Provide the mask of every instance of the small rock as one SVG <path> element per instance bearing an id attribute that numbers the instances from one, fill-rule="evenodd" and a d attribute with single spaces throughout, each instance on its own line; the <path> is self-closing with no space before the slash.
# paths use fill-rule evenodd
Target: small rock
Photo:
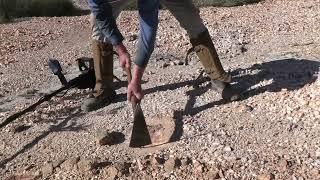
<path id="1" fill-rule="evenodd" d="M 113 166 L 118 170 L 120 174 L 128 174 L 129 172 L 129 170 L 132 165 L 132 163 L 130 162 L 124 161 L 126 162 L 120 161 L 118 162 L 114 162 Z"/>
<path id="2" fill-rule="evenodd" d="M 55 168 L 61 165 L 65 160 L 63 159 L 57 159 L 59 160 L 54 160 L 52 163 L 53 167 Z"/>
<path id="3" fill-rule="evenodd" d="M 98 144 L 102 146 L 104 145 L 108 145 L 112 144 L 113 140 L 112 135 L 111 137 L 110 132 L 104 129 L 102 130 L 97 130 L 96 134 L 95 135 L 96 140 Z"/>
<path id="4" fill-rule="evenodd" d="M 52 33 L 50 32 L 52 31 L 48 30 L 42 34 L 45 36 L 46 36 Z"/>
<path id="5" fill-rule="evenodd" d="M 112 166 L 105 168 L 105 176 L 109 178 L 107 179 L 116 179 L 117 176 L 119 172 L 119 170 L 113 166 Z"/>
<path id="6" fill-rule="evenodd" d="M 136 34 L 132 34 L 131 36 L 130 34 L 128 41 L 131 42 L 137 40 L 138 36 Z"/>
<path id="7" fill-rule="evenodd" d="M 39 91 L 36 89 L 27 89 L 26 94 L 29 95 L 33 95 L 37 93 Z"/>
<path id="8" fill-rule="evenodd" d="M 223 170 L 219 170 L 219 177 L 221 178 L 225 178 L 224 171 Z"/>
<path id="9" fill-rule="evenodd" d="M 253 111 L 254 108 L 252 106 L 246 105 L 241 104 L 239 107 L 240 111 L 243 112 L 249 112 Z"/>
<path id="10" fill-rule="evenodd" d="M 233 149 L 229 146 L 225 146 L 224 149 L 225 152 L 231 152 Z"/>
<path id="11" fill-rule="evenodd" d="M 164 167 L 165 171 L 169 173 L 173 171 L 175 167 L 175 164 L 173 163 L 175 163 L 173 158 L 171 158 L 165 162 Z"/>
<path id="12" fill-rule="evenodd" d="M 243 53 L 244 53 L 248 51 L 248 50 L 243 44 L 240 49 L 242 54 Z"/>
<path id="13" fill-rule="evenodd" d="M 142 163 L 138 158 L 136 162 L 137 164 L 138 168 L 141 172 L 144 168 L 144 167 Z"/>
<path id="14" fill-rule="evenodd" d="M 52 173 L 53 175 L 54 168 L 52 164 L 53 163 L 47 163 L 41 168 L 41 172 L 44 178 L 45 177 L 49 177 Z"/>
<path id="15" fill-rule="evenodd" d="M 218 179 L 219 177 L 219 170 L 217 169 L 209 169 L 209 171 L 207 173 L 207 178 L 210 179 Z"/>
<path id="16" fill-rule="evenodd" d="M 36 166 L 33 164 L 29 164 L 27 165 L 23 168 L 23 170 L 28 171 Z"/>
<path id="17" fill-rule="evenodd" d="M 204 172 L 204 168 L 203 164 L 200 164 L 196 166 L 194 170 L 196 174 L 202 174 Z"/>
<path id="18" fill-rule="evenodd" d="M 185 157 L 187 158 L 183 158 L 181 161 L 181 165 L 183 166 L 186 166 L 192 163 L 192 161 L 189 157 Z"/>
<path id="19" fill-rule="evenodd" d="M 180 65 L 184 65 L 184 62 L 180 60 L 179 60 L 175 62 L 177 63 L 175 64 Z"/>
<path id="20" fill-rule="evenodd" d="M 170 66 L 170 64 L 165 62 L 164 64 L 163 62 L 162 68 L 166 68 L 166 67 Z"/>
<path id="21" fill-rule="evenodd" d="M 278 165 L 278 170 L 281 172 L 285 172 L 288 168 L 288 164 L 287 160 L 283 159 L 281 160 L 280 161 Z"/>
<path id="22" fill-rule="evenodd" d="M 14 128 L 14 133 L 18 133 L 29 129 L 30 127 L 31 129 L 31 126 L 25 125 L 19 125 Z"/>
<path id="23" fill-rule="evenodd" d="M 67 160 L 63 162 L 60 166 L 61 168 L 67 171 L 72 171 L 77 163 L 80 159 L 80 157 L 76 157 L 76 158 L 67 159 Z"/>
<path id="24" fill-rule="evenodd" d="M 148 75 L 152 75 L 156 73 L 152 71 L 148 71 L 147 73 Z"/>
<path id="25" fill-rule="evenodd" d="M 181 162 L 180 159 L 176 158 L 169 158 L 164 164 L 164 168 L 166 172 L 171 172 L 176 168 L 180 166 L 181 166 Z"/>
<path id="26" fill-rule="evenodd" d="M 258 176 L 257 179 L 258 180 L 273 180 L 275 178 L 273 174 L 269 173 L 267 174 L 263 174 Z"/>
<path id="27" fill-rule="evenodd" d="M 18 30 L 15 31 L 15 36 L 20 36 L 20 31 Z"/>
<path id="28" fill-rule="evenodd" d="M 36 177 L 40 177 L 41 176 L 41 172 L 42 171 L 38 170 L 36 172 L 35 171 L 33 175 Z"/>
<path id="29" fill-rule="evenodd" d="M 154 166 L 158 166 L 160 164 L 164 164 L 165 162 L 164 158 L 158 157 L 153 157 L 151 160 L 151 164 Z"/>
<path id="30" fill-rule="evenodd" d="M 90 171 L 94 168 L 93 167 L 94 162 L 92 160 L 82 159 L 77 163 L 78 169 L 79 171 L 84 172 Z"/>
<path id="31" fill-rule="evenodd" d="M 320 156 L 320 149 L 318 149 L 315 154 L 315 155 L 318 159 Z"/>
<path id="32" fill-rule="evenodd" d="M 320 170 L 316 168 L 315 168 L 311 170 L 310 173 L 312 176 L 313 177 L 317 178 L 315 179 L 320 179 Z"/>

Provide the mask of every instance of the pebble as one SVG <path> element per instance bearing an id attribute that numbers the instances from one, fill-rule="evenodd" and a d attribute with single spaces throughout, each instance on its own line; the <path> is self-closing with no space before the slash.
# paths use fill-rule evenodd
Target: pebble
<path id="1" fill-rule="evenodd" d="M 105 145 L 111 145 L 113 141 L 112 136 L 109 134 L 112 134 L 108 131 L 104 129 L 100 129 L 96 131 L 95 137 L 98 144 L 102 146 Z"/>
<path id="2" fill-rule="evenodd" d="M 233 149 L 229 146 L 225 146 L 224 149 L 225 152 L 231 152 Z"/>
<path id="3" fill-rule="evenodd" d="M 176 163 L 174 158 L 172 158 L 168 159 L 164 164 L 164 167 L 165 171 L 169 173 L 173 171 L 175 168 L 176 167 Z"/>
<path id="4" fill-rule="evenodd" d="M 287 171 L 288 167 L 288 161 L 284 159 L 280 160 L 280 162 L 278 164 L 278 169 L 280 172 L 284 172 Z"/>
<path id="5" fill-rule="evenodd" d="M 275 178 L 273 174 L 269 173 L 265 174 L 262 174 L 257 177 L 257 180 L 274 180 Z"/>
<path id="6" fill-rule="evenodd" d="M 41 168 L 41 172 L 43 177 L 47 177 L 51 175 L 52 173 L 53 175 L 54 169 L 53 164 L 51 163 L 45 163 L 43 167 Z"/>
<path id="7" fill-rule="evenodd" d="M 81 159 L 77 164 L 78 169 L 80 172 L 84 172 L 91 171 L 93 168 L 94 163 L 93 160 L 83 159 Z"/>
<path id="8" fill-rule="evenodd" d="M 104 169 L 104 173 L 106 178 L 111 180 L 116 179 L 117 176 L 119 172 L 119 170 L 113 166 L 110 166 Z"/>
<path id="9" fill-rule="evenodd" d="M 75 166 L 80 159 L 80 157 L 74 157 L 76 158 L 72 158 L 68 159 L 61 164 L 60 167 L 64 170 L 68 171 L 72 171 L 75 167 Z"/>
<path id="10" fill-rule="evenodd" d="M 165 62 L 165 63 L 162 64 L 162 68 L 166 68 L 166 67 L 170 66 L 170 64 Z"/>
<path id="11" fill-rule="evenodd" d="M 128 39 L 129 43 L 130 42 L 137 40 L 138 36 L 135 34 L 131 35 L 130 35 Z"/>
<path id="12" fill-rule="evenodd" d="M 320 149 L 317 149 L 315 155 L 317 158 L 320 158 Z"/>

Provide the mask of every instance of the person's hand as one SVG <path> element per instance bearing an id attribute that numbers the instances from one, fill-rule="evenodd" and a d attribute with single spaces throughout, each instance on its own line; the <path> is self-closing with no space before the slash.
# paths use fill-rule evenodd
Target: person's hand
<path id="1" fill-rule="evenodd" d="M 140 67 L 136 65 L 134 65 L 134 69 L 131 82 L 128 84 L 128 88 L 127 97 L 130 102 L 134 102 L 137 103 L 141 101 L 144 95 L 141 87 L 141 83 L 143 74 L 145 69 L 144 67 Z"/>
<path id="2" fill-rule="evenodd" d="M 130 102 L 134 102 L 136 103 L 140 102 L 144 95 L 141 87 L 141 83 L 136 81 L 131 81 L 129 85 L 128 84 L 128 88 L 127 97 Z"/>
<path id="3" fill-rule="evenodd" d="M 127 72 L 131 67 L 131 62 L 130 55 L 127 50 L 125 46 L 122 43 L 115 46 L 115 51 L 118 53 L 119 57 L 119 61 L 120 65 L 123 69 L 123 70 Z"/>

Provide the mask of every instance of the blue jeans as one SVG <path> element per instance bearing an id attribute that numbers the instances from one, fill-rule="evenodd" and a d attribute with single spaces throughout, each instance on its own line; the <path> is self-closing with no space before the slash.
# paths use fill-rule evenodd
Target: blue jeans
<path id="1" fill-rule="evenodd" d="M 182 27 L 186 30 L 190 38 L 195 38 L 200 34 L 206 30 L 206 27 L 205 27 L 201 18 L 199 14 L 199 9 L 195 7 L 191 0 L 160 0 L 161 4 L 167 8 L 178 21 Z M 113 14 L 116 20 L 120 13 L 127 4 L 133 1 L 134 0 L 109 0 L 109 2 L 113 9 Z M 108 42 L 107 38 L 103 36 L 96 24 L 95 18 L 92 14 L 90 18 L 90 19 L 92 31 L 92 38 L 101 42 Z"/>

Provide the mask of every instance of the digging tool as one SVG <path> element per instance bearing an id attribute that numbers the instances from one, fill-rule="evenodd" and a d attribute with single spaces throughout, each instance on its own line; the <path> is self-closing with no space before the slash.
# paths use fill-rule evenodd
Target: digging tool
<path id="1" fill-rule="evenodd" d="M 134 147 L 132 148 L 141 147 L 151 144 L 151 139 L 147 126 L 142 109 L 141 110 L 140 102 L 132 101 L 132 105 L 134 117 L 133 125 L 130 142 L 129 147 Z M 126 70 L 127 75 L 128 83 L 130 83 L 132 79 L 131 69 L 130 68 Z"/>

